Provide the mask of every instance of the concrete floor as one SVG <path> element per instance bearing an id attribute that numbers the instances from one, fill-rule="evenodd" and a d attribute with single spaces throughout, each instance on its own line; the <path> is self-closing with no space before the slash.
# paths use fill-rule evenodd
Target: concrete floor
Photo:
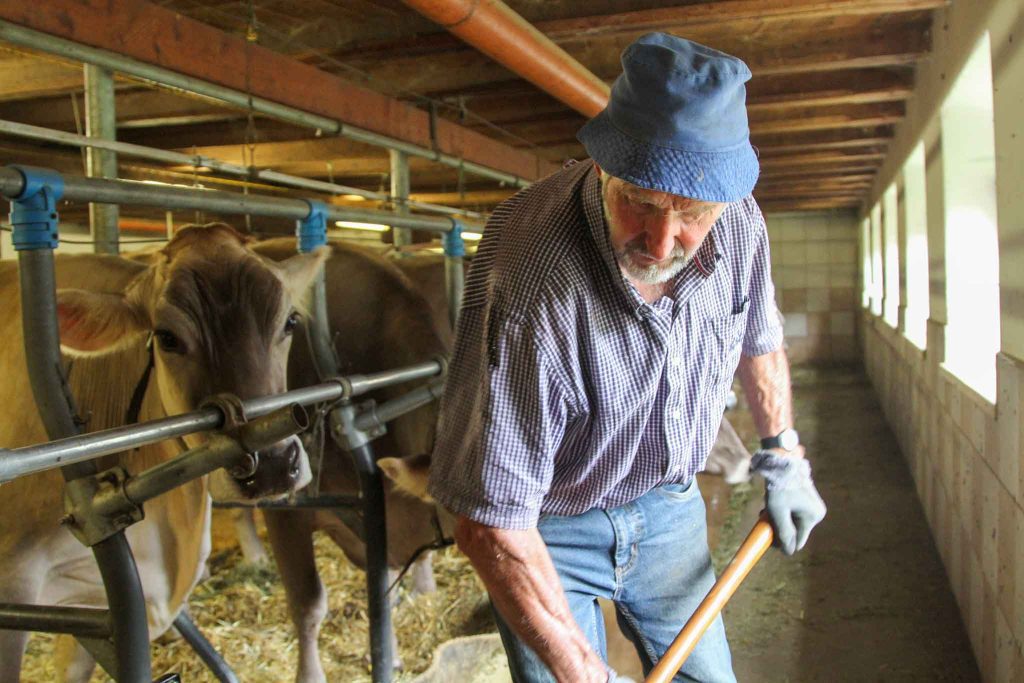
<path id="1" fill-rule="evenodd" d="M 816 483 L 830 510 L 827 519 L 816 529 L 805 551 L 790 559 L 773 550 L 762 559 L 725 610 L 725 619 L 738 679 L 743 682 L 862 681 L 976 681 L 980 679 L 962 622 L 915 492 L 912 479 L 868 383 L 859 369 L 794 370 L 797 424 L 813 464 Z M 709 510 L 709 528 L 716 564 L 725 564 L 755 521 L 764 495 L 759 482 L 730 489 L 717 479 L 702 477 L 701 485 Z M 612 639 L 609 658 L 619 672 L 642 680 L 634 655 L 625 640 Z M 729 414 L 745 443 L 756 443 L 749 415 L 741 408 Z"/>

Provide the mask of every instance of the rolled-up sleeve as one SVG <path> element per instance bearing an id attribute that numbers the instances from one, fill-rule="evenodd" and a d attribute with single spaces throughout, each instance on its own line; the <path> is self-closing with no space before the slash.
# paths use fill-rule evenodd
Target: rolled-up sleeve
<path id="1" fill-rule="evenodd" d="M 759 209 L 754 204 L 753 209 L 756 213 L 757 236 L 756 246 L 752 258 L 749 291 L 749 312 L 742 352 L 748 357 L 761 355 L 775 351 L 782 347 L 783 339 L 783 331 L 779 317 L 774 288 L 771 276 L 770 252 L 766 225 Z"/>
<path id="2" fill-rule="evenodd" d="M 434 499 L 451 511 L 489 526 L 519 529 L 534 527 L 551 481 L 554 455 L 561 441 L 570 412 L 562 377 L 532 326 L 501 319 L 496 310 L 483 306 L 463 310 L 448 379 L 431 466 L 430 491 Z"/>

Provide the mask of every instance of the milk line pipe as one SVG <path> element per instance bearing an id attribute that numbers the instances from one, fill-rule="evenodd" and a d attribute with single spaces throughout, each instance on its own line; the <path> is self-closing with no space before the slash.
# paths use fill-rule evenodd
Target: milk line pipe
<path id="1" fill-rule="evenodd" d="M 253 194 L 244 194 L 221 191 L 157 185 L 139 182 L 70 176 L 64 175 L 63 199 L 129 205 L 153 206 L 165 209 L 182 209 L 207 211 L 215 213 L 243 214 L 301 220 L 309 216 L 310 206 L 306 200 Z M 444 233 L 454 230 L 455 220 L 450 218 L 419 216 L 399 216 L 390 212 L 356 209 L 327 205 L 325 213 L 329 220 L 374 223 Z M 19 196 L 25 185 L 24 175 L 17 166 L 0 166 L 0 194 L 9 199 Z"/>
<path id="2" fill-rule="evenodd" d="M 227 103 L 246 111 L 251 111 L 306 128 L 376 146 L 403 151 L 409 154 L 505 183 L 518 188 L 528 186 L 530 182 L 515 175 L 492 169 L 457 157 L 352 126 L 331 118 L 314 114 L 235 90 L 181 74 L 109 51 L 80 44 L 48 34 L 23 27 L 0 19 L 0 40 L 28 48 L 103 67 L 148 82 Z"/>
<path id="3" fill-rule="evenodd" d="M 0 132 L 14 136 L 76 147 L 86 147 L 115 152 L 122 155 L 170 164 L 206 168 L 226 174 L 334 195 L 350 194 L 373 200 L 388 202 L 396 200 L 390 194 L 295 176 L 267 169 L 259 170 L 201 155 L 192 155 L 130 143 L 98 138 L 92 138 L 74 133 L 0 119 Z M 478 218 L 484 217 L 481 213 L 424 202 L 405 200 L 409 207 L 429 212 Z"/>
<path id="4" fill-rule="evenodd" d="M 92 459 L 137 447 L 206 430 L 218 429 L 223 423 L 223 415 L 218 408 L 207 408 L 183 414 L 61 439 L 42 444 L 13 449 L 0 449 L 0 483 L 22 476 Z M 433 360 L 403 368 L 377 373 L 336 378 L 321 384 L 289 391 L 281 394 L 241 401 L 246 414 L 251 420 L 293 403 L 306 405 L 357 396 L 379 388 L 414 380 L 443 374 L 446 368 L 444 361 Z"/>

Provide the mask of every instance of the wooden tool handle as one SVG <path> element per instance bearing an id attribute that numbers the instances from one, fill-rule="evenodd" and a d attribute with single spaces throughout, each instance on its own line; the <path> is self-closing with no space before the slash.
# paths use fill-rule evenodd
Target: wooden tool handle
<path id="1" fill-rule="evenodd" d="M 762 512 L 761 516 L 728 566 L 646 679 L 644 683 L 668 683 L 680 669 L 701 638 L 754 566 L 772 544 L 773 531 L 766 514 Z"/>

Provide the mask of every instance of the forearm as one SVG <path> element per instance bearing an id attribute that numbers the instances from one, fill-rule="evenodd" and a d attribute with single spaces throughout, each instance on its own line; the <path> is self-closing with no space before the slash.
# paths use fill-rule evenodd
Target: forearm
<path id="1" fill-rule="evenodd" d="M 742 356 L 738 368 L 738 374 L 759 435 L 761 438 L 774 436 L 786 429 L 794 426 L 789 364 L 784 350 L 780 349 L 776 351 L 754 357 Z"/>
<path id="2" fill-rule="evenodd" d="M 463 517 L 458 517 L 455 536 L 460 549 L 467 555 L 486 586 L 493 602 L 508 624 L 516 633 L 545 663 L 558 681 L 606 683 L 608 670 L 575 622 L 545 544 L 536 530 L 507 530 L 484 526 Z"/>

